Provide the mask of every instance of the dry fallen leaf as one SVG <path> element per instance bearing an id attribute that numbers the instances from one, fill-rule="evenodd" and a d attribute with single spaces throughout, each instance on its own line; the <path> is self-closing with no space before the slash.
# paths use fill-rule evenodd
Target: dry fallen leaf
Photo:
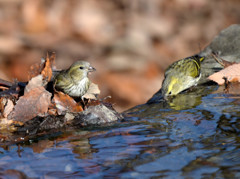
<path id="1" fill-rule="evenodd" d="M 1 97 L 3 98 L 0 98 L 0 109 L 1 113 L 0 124 L 0 129 L 4 129 L 6 128 L 10 129 L 9 127 L 12 123 L 13 121 L 12 120 L 8 120 L 7 118 L 8 114 L 12 111 L 14 106 L 12 101 L 9 99 L 5 98 Z"/>
<path id="2" fill-rule="evenodd" d="M 97 97 L 96 96 L 100 94 L 100 89 L 99 91 L 98 85 L 97 85 L 93 83 L 91 83 L 88 90 L 82 97 L 83 100 L 84 98 L 87 99 L 92 99 L 97 100 Z"/>
<path id="3" fill-rule="evenodd" d="M 50 54 L 50 58 L 48 53 L 46 59 L 43 70 L 42 69 L 41 74 L 43 77 L 43 81 L 45 82 L 44 86 L 45 85 L 51 80 L 52 74 L 52 65 L 55 59 L 55 55 L 56 56 L 54 52 Z"/>
<path id="4" fill-rule="evenodd" d="M 83 110 L 82 106 L 78 104 L 75 100 L 68 95 L 63 93 L 64 92 L 55 92 L 53 100 L 54 104 L 55 103 L 57 110 L 58 114 L 60 115 L 64 113 L 65 112 L 79 112 L 83 111 Z"/>
<path id="5" fill-rule="evenodd" d="M 34 77 L 27 83 L 29 84 L 25 87 L 24 92 L 24 94 L 28 93 L 30 91 L 35 88 L 39 87 L 43 85 L 43 76 L 41 75 L 39 75 Z"/>
<path id="6" fill-rule="evenodd" d="M 14 121 L 25 122 L 37 116 L 43 116 L 47 113 L 49 105 L 50 105 L 51 101 L 50 102 L 51 95 L 48 91 L 47 92 L 43 86 L 32 89 L 27 93 L 23 95 L 25 96 L 20 97 L 15 106 L 13 111 L 8 115 L 8 118 L 14 120 Z"/>
<path id="7" fill-rule="evenodd" d="M 3 117 L 5 117 L 6 118 L 14 108 L 14 106 L 13 102 L 9 99 L 4 98 L 3 101 L 5 101 L 3 113 Z"/>
<path id="8" fill-rule="evenodd" d="M 41 74 L 42 69 L 43 70 L 45 63 L 45 59 L 43 58 L 41 58 L 41 62 L 39 63 L 34 64 L 30 66 L 30 71 L 28 73 L 28 80 L 29 80 L 38 75 Z"/>
<path id="9" fill-rule="evenodd" d="M 234 64 L 232 65 L 227 67 L 220 71 L 215 73 L 208 77 L 208 79 L 212 80 L 213 81 L 214 81 L 220 85 L 223 85 L 225 81 L 224 80 L 225 77 L 229 82 L 240 82 L 240 64 Z"/>
<path id="10" fill-rule="evenodd" d="M 55 52 L 51 52 L 53 53 L 50 53 L 50 57 L 49 58 L 49 53 L 47 53 L 47 55 L 46 59 L 42 58 L 40 63 L 35 64 L 30 67 L 30 71 L 28 77 L 29 80 L 36 76 L 40 74 L 43 76 L 43 79 L 45 83 L 44 85 L 51 80 L 52 74 L 52 66 L 55 60 L 56 55 Z"/>

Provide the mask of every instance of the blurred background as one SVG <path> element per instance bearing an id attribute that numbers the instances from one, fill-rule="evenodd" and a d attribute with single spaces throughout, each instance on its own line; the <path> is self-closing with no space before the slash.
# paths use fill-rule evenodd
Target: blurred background
<path id="1" fill-rule="evenodd" d="M 164 71 L 173 61 L 198 53 L 211 42 L 214 37 L 223 29 L 232 24 L 240 23 L 240 0 L 234 0 L 140 0 L 46 0 L 0 0 L 0 78 L 11 81 L 15 79 L 22 81 L 28 81 L 28 73 L 31 65 L 40 62 L 41 57 L 45 57 L 47 51 L 55 51 L 57 56 L 55 66 L 59 69 L 66 69 L 75 61 L 80 59 L 87 60 L 98 70 L 89 76 L 95 84 L 99 85 L 101 92 L 101 97 L 112 96 L 111 101 L 119 112 L 147 101 L 154 93 L 160 89 Z"/>

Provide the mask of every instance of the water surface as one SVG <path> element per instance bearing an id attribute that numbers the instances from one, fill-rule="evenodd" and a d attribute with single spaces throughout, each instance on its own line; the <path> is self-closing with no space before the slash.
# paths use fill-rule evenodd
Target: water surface
<path id="1" fill-rule="evenodd" d="M 238 94 L 224 94 L 223 89 L 216 86 L 203 86 L 192 92 L 181 94 L 168 102 L 161 102 L 153 104 L 143 104 L 127 111 L 123 122 L 115 123 L 109 126 L 93 127 L 75 130 L 66 130 L 43 136 L 34 138 L 18 145 L 14 144 L 0 147 L 0 163 L 1 175 L 9 176 L 6 170 L 11 169 L 21 172 L 29 177 L 36 178 L 52 177 L 61 178 L 103 178 L 107 177 L 114 178 L 157 178 L 161 177 L 166 178 L 240 178 L 240 139 L 239 135 L 240 129 L 239 125 L 240 119 L 240 98 Z"/>

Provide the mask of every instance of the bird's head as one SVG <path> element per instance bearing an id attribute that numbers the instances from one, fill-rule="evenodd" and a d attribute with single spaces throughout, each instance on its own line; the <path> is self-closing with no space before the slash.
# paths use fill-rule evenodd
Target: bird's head
<path id="1" fill-rule="evenodd" d="M 88 76 L 88 73 L 91 72 L 95 71 L 96 69 L 89 64 L 91 63 L 84 61 L 76 61 L 76 62 L 72 64 L 68 70 L 68 72 L 72 78 L 76 80 L 80 80 Z"/>
<path id="2" fill-rule="evenodd" d="M 167 76 L 164 80 L 162 84 L 162 89 L 161 89 L 163 97 L 165 98 L 169 96 L 173 96 L 178 94 L 179 93 L 183 90 L 180 84 L 179 78 L 178 78 L 174 76 Z"/>

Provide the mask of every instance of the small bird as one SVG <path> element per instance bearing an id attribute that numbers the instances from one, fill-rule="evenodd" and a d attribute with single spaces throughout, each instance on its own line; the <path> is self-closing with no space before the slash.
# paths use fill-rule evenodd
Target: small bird
<path id="1" fill-rule="evenodd" d="M 55 89 L 63 92 L 66 94 L 67 94 L 72 97 L 82 97 L 87 91 L 89 87 L 91 82 L 88 77 L 88 73 L 91 72 L 95 71 L 96 69 L 91 66 L 90 67 L 90 63 L 85 61 L 77 61 L 74 63 L 66 70 L 61 71 L 55 78 L 54 82 L 55 88 Z"/>
<path id="2" fill-rule="evenodd" d="M 193 86 L 197 85 L 197 83 L 201 77 L 201 63 L 204 59 L 205 58 L 198 55 L 194 56 L 188 57 L 175 62 L 167 68 L 166 72 L 165 73 L 165 78 L 162 84 L 161 92 L 162 96 L 166 99 L 166 97 L 176 95 L 181 92 Z"/>

